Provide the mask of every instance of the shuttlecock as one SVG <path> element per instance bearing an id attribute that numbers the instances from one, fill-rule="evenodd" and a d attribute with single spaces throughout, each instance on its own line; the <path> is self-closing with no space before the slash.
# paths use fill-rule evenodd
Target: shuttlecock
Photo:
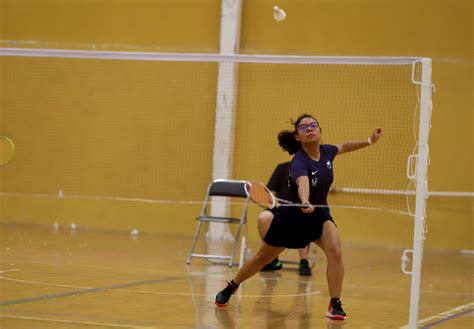
<path id="1" fill-rule="evenodd" d="M 55 232 L 59 231 L 59 223 L 55 222 L 53 224 L 53 228 Z"/>
<path id="2" fill-rule="evenodd" d="M 75 231 L 77 227 L 76 224 L 72 223 L 70 225 L 70 229 L 73 231 Z"/>
<path id="3" fill-rule="evenodd" d="M 136 237 L 138 234 L 139 233 L 137 229 L 133 229 L 130 234 L 131 234 L 132 237 Z"/>
<path id="4" fill-rule="evenodd" d="M 274 6 L 273 9 L 273 15 L 275 20 L 280 22 L 281 21 L 285 20 L 286 16 L 287 16 L 284 10 L 278 7 L 279 6 Z"/>

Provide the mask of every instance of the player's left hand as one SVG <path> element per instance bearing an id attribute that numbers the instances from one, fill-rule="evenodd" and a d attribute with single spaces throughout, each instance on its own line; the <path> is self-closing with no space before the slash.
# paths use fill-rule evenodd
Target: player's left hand
<path id="1" fill-rule="evenodd" d="M 373 132 L 370 138 L 370 139 L 372 143 L 376 143 L 378 140 L 383 134 L 383 128 L 376 128 Z"/>

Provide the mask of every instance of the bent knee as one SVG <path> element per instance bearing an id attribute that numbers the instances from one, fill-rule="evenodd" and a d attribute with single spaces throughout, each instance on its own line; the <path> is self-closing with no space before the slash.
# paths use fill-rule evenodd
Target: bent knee
<path id="1" fill-rule="evenodd" d="M 263 210 L 265 211 L 260 212 L 257 217 L 257 221 L 260 222 L 266 222 L 271 221 L 273 217 L 273 213 L 267 210 Z"/>
<path id="2" fill-rule="evenodd" d="M 342 260 L 342 249 L 340 245 L 333 245 L 335 246 L 331 246 L 326 249 L 326 255 L 333 260 Z"/>
<path id="3" fill-rule="evenodd" d="M 258 228 L 267 229 L 270 225 L 271 222 L 273 218 L 273 214 L 269 211 L 262 211 L 257 217 L 257 226 Z"/>

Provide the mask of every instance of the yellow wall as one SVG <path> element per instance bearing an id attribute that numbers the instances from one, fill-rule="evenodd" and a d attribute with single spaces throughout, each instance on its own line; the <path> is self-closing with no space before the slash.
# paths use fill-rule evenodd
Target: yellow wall
<path id="1" fill-rule="evenodd" d="M 167 74 L 162 74 L 163 67 L 146 64 L 67 60 L 53 61 L 45 59 L 4 59 L 0 59 L 0 129 L 2 134 L 13 136 L 19 149 L 15 163 L 0 169 L 0 186 L 3 191 L 56 195 L 60 189 L 67 195 L 112 195 L 151 199 L 198 200 L 202 198 L 211 173 L 216 66 L 209 65 L 200 69 L 202 89 L 171 88 L 173 84 L 187 86 L 187 66 L 166 67 Z M 274 1 L 252 0 L 243 3 L 241 53 L 389 56 L 423 56 L 433 58 L 434 107 L 430 140 L 429 190 L 473 191 L 472 148 L 473 71 L 472 32 L 472 1 L 382 1 L 287 0 L 278 3 L 289 15 L 285 21 L 278 23 L 271 16 Z M 0 0 L 0 46 L 143 51 L 218 52 L 219 43 L 220 0 L 117 1 Z M 199 205 L 193 204 L 168 205 L 58 198 L 26 198 L 18 196 L 0 199 L 1 221 L 24 221 L 49 224 L 55 221 L 66 223 L 73 221 L 88 227 L 122 229 L 137 227 L 142 230 L 192 234 Z M 410 246 L 412 238 L 412 219 L 406 216 L 335 208 L 334 213 L 345 243 Z M 428 248 L 474 249 L 472 222 L 473 198 L 436 198 L 428 200 Z M 270 156 L 268 168 L 251 169 L 252 158 L 258 150 L 247 151 L 257 145 L 238 134 L 235 162 L 235 178 L 255 178 L 266 180 L 276 162 L 287 158 L 277 149 L 274 127 L 264 133 L 271 136 L 272 144 L 264 144 L 276 153 Z M 237 129 L 259 129 L 255 122 L 268 119 L 268 112 L 245 111 L 246 97 L 240 99 Z M 328 116 L 324 133 L 329 142 L 340 142 L 344 135 L 337 130 L 338 124 Z M 293 100 L 286 100 L 285 106 L 293 109 L 272 118 L 276 127 L 287 128 L 287 120 L 295 114 Z M 198 174 L 172 188 L 174 175 L 182 175 L 189 164 L 191 160 Z M 186 150 L 179 146 L 180 140 L 170 142 L 159 137 L 176 130 L 186 132 Z M 363 166 L 365 155 L 356 155 L 351 159 Z M 124 130 L 126 138 L 119 140 L 109 138 Z M 251 219 L 249 233 L 256 239 L 255 224 Z M 115 161 L 116 157 L 126 158 L 126 169 Z M 156 96 L 144 98 L 140 95 L 155 89 Z M 44 157 L 42 147 L 57 156 Z M 111 111 L 117 113 L 113 122 L 106 114 Z M 252 207 L 250 218 L 254 218 L 258 208 Z M 45 133 L 43 127 L 47 124 L 52 126 Z M 244 68 L 240 79 L 246 79 Z"/>
<path id="2" fill-rule="evenodd" d="M 139 50 L 143 49 L 156 51 L 179 52 L 186 51 L 217 52 L 219 43 L 220 0 L 166 0 L 162 1 L 144 0 L 1 0 L 0 5 L 2 46 L 11 46 L 16 44 L 5 41 L 17 41 L 16 45 L 32 47 L 42 47 L 72 49 L 80 49 Z"/>
<path id="3" fill-rule="evenodd" d="M 183 200 L 196 200 L 195 187 L 207 188 L 211 173 L 211 157 L 203 156 L 212 152 L 216 75 L 216 63 L 183 63 L 54 59 L 40 58 L 20 58 L 2 57 L 0 61 L 2 80 L 6 82 L 2 87 L 2 127 L 5 133 L 16 141 L 17 153 L 14 165 L 4 168 L 3 189 L 16 192 L 55 193 L 62 189 L 65 194 L 114 196 L 126 195 L 133 198 Z M 178 186 L 174 174 L 185 173 L 188 165 L 186 159 L 193 159 L 193 168 L 197 167 L 201 175 L 192 179 L 193 185 Z M 193 78 L 187 77 L 190 71 L 204 73 Z M 179 146 L 186 138 L 186 147 Z M 172 168 L 164 159 L 174 163 Z M 164 189 L 168 184 L 174 187 Z"/>

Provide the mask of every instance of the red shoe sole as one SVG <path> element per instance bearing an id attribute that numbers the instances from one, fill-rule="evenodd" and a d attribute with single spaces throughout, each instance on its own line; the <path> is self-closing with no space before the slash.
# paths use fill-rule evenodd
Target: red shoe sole
<path id="1" fill-rule="evenodd" d="M 227 306 L 228 304 L 229 303 L 223 304 L 221 304 L 216 301 L 214 301 L 214 304 L 219 307 L 222 308 Z"/>
<path id="2" fill-rule="evenodd" d="M 346 317 L 341 315 L 327 315 L 328 318 L 334 320 L 346 320 Z"/>

